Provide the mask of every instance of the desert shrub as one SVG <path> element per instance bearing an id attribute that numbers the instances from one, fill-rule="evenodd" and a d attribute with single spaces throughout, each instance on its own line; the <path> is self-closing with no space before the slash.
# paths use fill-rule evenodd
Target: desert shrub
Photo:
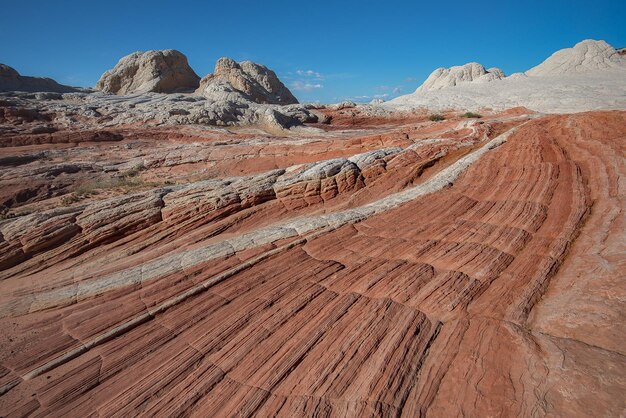
<path id="1" fill-rule="evenodd" d="M 71 193 L 71 194 L 63 196 L 61 200 L 62 205 L 66 206 L 70 206 L 70 205 L 79 201 L 83 198 L 75 193 Z"/>
<path id="2" fill-rule="evenodd" d="M 0 205 L 0 220 L 10 219 L 12 216 L 11 212 L 10 214 L 9 212 L 9 208 L 3 205 Z"/>
<path id="3" fill-rule="evenodd" d="M 477 113 L 471 112 L 467 112 L 462 115 L 462 116 L 466 118 L 480 118 L 483 116 Z"/>
<path id="4" fill-rule="evenodd" d="M 439 114 L 433 114 L 429 116 L 429 120 L 434 121 L 441 121 L 445 120 L 445 117 L 443 115 Z"/>
<path id="5" fill-rule="evenodd" d="M 125 194 L 139 190 L 167 185 L 176 184 L 172 181 L 152 182 L 144 181 L 140 176 L 140 172 L 146 169 L 141 163 L 122 174 L 109 178 L 103 178 L 88 182 L 80 185 L 75 191 L 68 195 L 62 197 L 61 202 L 64 206 L 68 206 L 80 201 L 93 195 L 97 195 L 102 191 L 115 190 Z"/>
<path id="6" fill-rule="evenodd" d="M 138 164 L 132 168 L 123 175 L 126 177 L 136 177 L 141 171 L 145 169 L 146 168 L 142 165 L 144 164 Z"/>

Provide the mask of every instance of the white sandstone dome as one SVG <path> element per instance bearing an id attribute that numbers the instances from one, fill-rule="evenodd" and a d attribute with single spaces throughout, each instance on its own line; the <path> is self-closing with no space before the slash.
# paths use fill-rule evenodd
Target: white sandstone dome
<path id="1" fill-rule="evenodd" d="M 262 65 L 249 61 L 245 61 L 238 63 L 229 58 L 225 57 L 220 59 L 216 62 L 214 73 L 206 76 L 202 79 L 196 93 L 209 97 L 213 97 L 217 85 L 229 84 L 234 89 L 242 93 L 250 100 L 256 103 L 263 104 L 277 104 L 281 105 L 292 104 L 297 104 L 298 101 L 284 84 L 279 79 L 273 71 Z M 219 87 L 220 91 L 224 87 Z"/>
<path id="2" fill-rule="evenodd" d="M 550 113 L 565 113 L 604 109 L 626 109 L 626 57 L 604 41 L 585 40 L 570 48 L 563 49 L 556 52 L 539 65 L 523 73 L 515 73 L 506 78 L 498 69 L 483 70 L 479 64 L 471 63 L 461 67 L 441 68 L 432 73 L 426 82 L 412 94 L 400 96 L 382 105 L 388 108 L 402 109 L 426 108 L 432 110 L 445 110 L 450 109 L 467 110 L 488 108 L 500 110 L 521 106 L 536 111 Z"/>
<path id="3" fill-rule="evenodd" d="M 598 41 L 594 40 L 584 40 L 575 45 L 573 48 L 568 48 L 557 51 L 539 65 L 527 71 L 525 75 L 534 76 L 551 76 L 584 73 L 613 68 L 620 68 L 626 67 L 626 58 L 620 55 L 617 50 L 603 40 Z"/>
<path id="4" fill-rule="evenodd" d="M 448 68 L 439 68 L 432 72 L 425 82 L 415 92 L 421 92 L 444 89 L 464 83 L 475 82 L 488 82 L 504 78 L 505 76 L 502 70 L 495 68 L 485 69 L 483 65 L 475 62 L 471 62 L 461 66 L 455 66 Z"/>
<path id="5" fill-rule="evenodd" d="M 193 91 L 198 87 L 200 78 L 190 67 L 186 57 L 177 50 L 155 50 L 144 52 L 136 52 L 122 58 L 114 68 L 105 72 L 96 85 L 96 89 L 120 95 L 135 93 L 144 93 L 148 92 L 167 93 Z"/>

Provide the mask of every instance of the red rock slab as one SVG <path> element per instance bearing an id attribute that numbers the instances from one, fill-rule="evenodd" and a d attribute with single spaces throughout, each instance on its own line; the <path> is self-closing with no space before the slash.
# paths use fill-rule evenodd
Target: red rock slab
<path id="1" fill-rule="evenodd" d="M 626 337 L 624 298 L 626 287 L 624 283 L 624 269 L 626 265 L 624 235 L 626 221 L 623 208 L 625 203 L 623 180 L 626 169 L 623 158 L 625 149 L 626 125 L 623 112 L 605 112 L 572 116 L 567 118 L 563 134 L 558 140 L 580 167 L 593 206 L 587 219 L 569 250 L 569 254 L 548 286 L 543 297 L 530 313 L 529 324 L 533 330 L 563 338 L 575 340 L 622 355 L 626 354 L 623 343 Z"/>
<path id="2" fill-rule="evenodd" d="M 18 382 L 0 397 L 0 410 L 6 415 L 159 415 L 230 416 L 234 414 L 265 416 L 621 416 L 626 407 L 623 400 L 626 360 L 619 347 L 623 312 L 621 278 L 622 206 L 619 178 L 623 177 L 624 112 L 601 112 L 541 117 L 520 126 L 503 145 L 491 150 L 449 186 L 358 222 L 333 229 L 300 245 L 280 247 L 279 251 L 151 316 L 42 373 L 30 376 L 27 372 L 127 321 L 142 317 L 147 307 L 184 293 L 188 286 L 238 263 L 237 256 L 211 261 L 134 286 L 100 294 L 90 301 L 0 319 L 6 346 L 24 353 L 0 357 L 2 382 Z M 159 249 L 137 254 L 116 266 L 121 272 L 175 250 L 170 241 Z M 137 235 L 94 255 L 93 262 L 102 264 L 112 254 L 119 260 L 127 242 L 159 236 L 157 225 L 153 235 Z M 200 225 L 194 221 L 168 233 L 182 239 Z M 235 236 L 263 223 L 252 216 L 248 227 L 230 229 L 224 236 Z M 8 301 L 17 303 L 36 282 L 28 282 Z M 338 206 L 327 205 L 319 210 L 334 211 Z M 187 242 L 190 246 L 203 244 L 195 238 Z M 264 251 L 251 249 L 250 257 Z M 219 240 L 220 232 L 207 240 Z M 589 332 L 594 324 L 601 332 Z"/>

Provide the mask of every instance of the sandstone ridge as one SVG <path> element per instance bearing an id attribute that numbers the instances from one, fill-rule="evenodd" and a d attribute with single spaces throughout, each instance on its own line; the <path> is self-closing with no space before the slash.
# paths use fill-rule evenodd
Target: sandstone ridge
<path id="1" fill-rule="evenodd" d="M 54 80 L 49 78 L 24 76 L 20 75 L 15 69 L 4 64 L 0 64 L 0 92 L 20 91 L 23 92 L 52 92 L 59 93 L 72 92 L 77 90 L 76 88 L 59 84 Z"/>
<path id="2" fill-rule="evenodd" d="M 626 172 L 623 162 L 626 111 L 604 111 L 548 116 L 521 109 L 483 113 L 481 120 L 465 118 L 460 112 L 444 112 L 446 120 L 434 122 L 424 111 L 385 113 L 382 107 L 347 104 L 317 109 L 331 124 L 273 135 L 254 129 L 209 128 L 203 125 L 138 122 L 142 113 L 158 113 L 188 99 L 202 108 L 211 100 L 197 96 L 149 93 L 123 97 L 99 92 L 85 96 L 76 93 L 43 100 L 19 95 L 0 101 L 0 205 L 0 416 L 227 416 L 290 417 L 623 416 L 626 368 L 625 329 L 624 234 L 626 196 L 619 191 Z M 67 105 L 94 97 L 91 116 Z M 64 127 L 63 111 L 86 125 Z M 122 117 L 117 112 L 132 100 L 135 107 Z M 184 116 L 182 104 L 172 118 L 190 118 L 199 110 Z M 248 102 L 260 109 L 292 108 Z"/>

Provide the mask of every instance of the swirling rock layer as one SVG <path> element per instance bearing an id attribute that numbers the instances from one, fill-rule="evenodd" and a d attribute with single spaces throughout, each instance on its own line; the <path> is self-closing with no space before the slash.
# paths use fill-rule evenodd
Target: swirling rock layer
<path id="1" fill-rule="evenodd" d="M 121 140 L 36 144 L 15 134 L 10 145 L 0 149 L 0 181 L 5 210 L 0 226 L 0 410 L 2 416 L 441 416 L 621 416 L 624 411 L 626 362 L 624 322 L 624 200 L 626 111 L 543 116 L 519 110 L 468 121 L 449 114 L 445 122 L 430 122 L 423 113 L 372 115 L 353 108 L 322 110 L 334 123 L 275 137 L 254 130 L 233 132 L 214 129 L 125 126 L 118 128 Z"/>

